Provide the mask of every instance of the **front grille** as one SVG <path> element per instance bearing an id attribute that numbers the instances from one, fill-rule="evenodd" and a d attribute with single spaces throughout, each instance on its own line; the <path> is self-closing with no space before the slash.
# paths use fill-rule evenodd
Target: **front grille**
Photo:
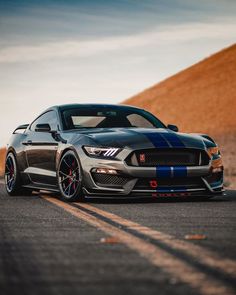
<path id="1" fill-rule="evenodd" d="M 157 166 L 194 166 L 205 165 L 209 164 L 209 158 L 206 152 L 201 150 L 193 149 L 148 149 L 146 150 L 139 150 L 132 153 L 126 160 L 127 165 L 132 166 L 150 167 Z"/>
<path id="2" fill-rule="evenodd" d="M 203 187 L 203 181 L 198 177 L 188 177 L 190 178 L 185 178 L 161 179 L 161 178 L 156 180 L 157 182 L 157 188 L 168 187 L 169 189 L 173 188 L 177 188 L 179 187 L 189 189 L 194 188 L 198 188 Z M 148 190 L 152 189 L 150 182 L 154 180 L 153 179 L 145 178 L 143 179 L 139 179 L 136 184 L 134 188 L 134 190 Z"/>
<path id="3" fill-rule="evenodd" d="M 95 183 L 99 186 L 111 187 L 116 188 L 122 188 L 130 179 L 130 178 L 118 175 L 114 175 L 98 173 L 92 173 L 93 178 Z"/>

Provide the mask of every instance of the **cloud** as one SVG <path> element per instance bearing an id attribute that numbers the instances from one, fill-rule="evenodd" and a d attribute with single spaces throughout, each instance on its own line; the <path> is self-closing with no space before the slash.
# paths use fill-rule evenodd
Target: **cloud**
<path id="1" fill-rule="evenodd" d="M 232 43 L 235 41 L 236 33 L 236 22 L 226 22 L 222 20 L 220 23 L 192 23 L 159 27 L 155 30 L 137 34 L 114 37 L 109 37 L 83 41 L 77 40 L 43 43 L 35 45 L 24 45 L 10 46 L 0 49 L 0 63 L 13 63 L 20 62 L 39 61 L 49 59 L 74 58 L 79 58 L 102 54 L 111 51 L 123 51 L 134 48 L 138 48 L 148 46 L 164 46 L 170 44 L 181 43 L 199 39 L 206 39 L 208 42 L 212 39 L 230 39 Z"/>

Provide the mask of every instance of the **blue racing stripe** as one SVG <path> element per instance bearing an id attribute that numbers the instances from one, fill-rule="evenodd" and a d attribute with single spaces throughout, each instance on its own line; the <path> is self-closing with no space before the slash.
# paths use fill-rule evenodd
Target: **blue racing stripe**
<path id="1" fill-rule="evenodd" d="M 187 177 L 187 167 L 185 166 L 177 166 L 173 167 L 173 177 Z"/>
<path id="2" fill-rule="evenodd" d="M 145 133 L 144 136 L 145 134 L 150 141 L 151 141 L 154 146 L 158 148 L 162 148 L 169 147 L 169 146 L 168 142 L 164 139 L 162 135 L 158 133 Z"/>
<path id="3" fill-rule="evenodd" d="M 157 166 L 156 169 L 156 175 L 158 179 L 158 177 L 163 178 L 170 178 L 171 176 L 171 167 L 167 166 Z"/>
<path id="4" fill-rule="evenodd" d="M 174 133 L 163 133 L 164 138 L 173 146 L 171 147 L 185 147 L 184 143 L 179 139 L 178 135 L 173 132 Z"/>
<path id="5" fill-rule="evenodd" d="M 160 187 L 162 188 L 157 188 L 156 191 L 159 192 L 183 192 L 187 190 L 186 187 Z"/>

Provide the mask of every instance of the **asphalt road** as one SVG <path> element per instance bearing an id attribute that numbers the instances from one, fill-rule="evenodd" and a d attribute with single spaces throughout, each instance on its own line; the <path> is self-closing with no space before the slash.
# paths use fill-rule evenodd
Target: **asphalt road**
<path id="1" fill-rule="evenodd" d="M 52 195 L 36 194 L 32 196 L 10 197 L 5 193 L 4 185 L 0 184 L 0 294 L 31 294 L 144 294 L 236 294 L 236 214 L 236 191 L 228 191 L 226 197 L 217 197 L 208 201 L 182 201 L 173 199 L 161 201 L 124 201 L 90 200 L 85 203 L 67 204 L 60 201 Z M 187 239 L 186 235 L 198 234 L 197 240 Z"/>

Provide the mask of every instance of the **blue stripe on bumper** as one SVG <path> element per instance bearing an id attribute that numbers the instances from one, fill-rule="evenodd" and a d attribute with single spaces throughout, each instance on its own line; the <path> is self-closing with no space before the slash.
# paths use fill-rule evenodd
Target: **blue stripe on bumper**
<path id="1" fill-rule="evenodd" d="M 173 167 L 169 166 L 157 166 L 156 169 L 156 174 L 157 178 L 164 178 L 181 177 L 187 177 L 187 167 L 185 166 L 177 166 Z"/>
<path id="2" fill-rule="evenodd" d="M 158 179 L 158 177 L 163 178 L 170 178 L 171 176 L 171 167 L 167 166 L 157 166 L 156 169 L 156 175 Z"/>
<path id="3" fill-rule="evenodd" d="M 187 190 L 186 187 L 170 187 L 172 188 L 168 187 L 160 187 L 162 188 L 157 188 L 156 191 L 159 192 L 185 192 Z"/>
<path id="4" fill-rule="evenodd" d="M 173 177 L 187 177 L 187 167 L 185 166 L 175 166 L 177 167 L 173 167 Z"/>

